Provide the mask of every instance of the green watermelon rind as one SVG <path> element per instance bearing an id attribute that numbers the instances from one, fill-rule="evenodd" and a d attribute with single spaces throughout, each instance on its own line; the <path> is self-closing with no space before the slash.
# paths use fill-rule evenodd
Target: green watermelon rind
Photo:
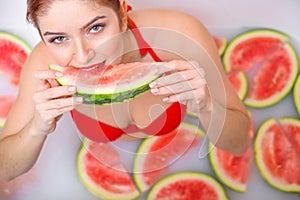
<path id="1" fill-rule="evenodd" d="M 296 79 L 293 91 L 293 94 L 294 104 L 296 108 L 296 112 L 297 110 L 298 115 L 300 115 L 300 75 L 298 75 L 297 79 Z"/>
<path id="2" fill-rule="evenodd" d="M 238 77 L 241 82 L 241 87 L 239 91 L 236 91 L 240 99 L 243 101 L 245 100 L 248 90 L 248 79 L 246 75 L 243 71 L 240 71 Z"/>
<path id="3" fill-rule="evenodd" d="M 214 172 L 220 181 L 226 185 L 229 188 L 237 192 L 244 193 L 246 190 L 246 186 L 245 184 L 241 184 L 238 182 L 234 181 L 229 177 L 228 179 L 224 172 L 223 174 L 222 171 L 222 167 L 218 165 L 218 163 L 216 153 L 217 153 L 216 148 L 212 143 L 209 143 L 208 150 L 209 148 L 209 155 L 208 153 L 210 163 Z"/>
<path id="4" fill-rule="evenodd" d="M 86 144 L 87 146 L 89 142 L 88 140 L 84 140 L 82 145 L 78 153 L 77 158 L 76 165 L 77 163 L 77 173 L 81 182 L 87 187 L 90 192 L 97 196 L 105 199 L 116 200 L 121 200 L 119 199 L 126 200 L 130 200 L 138 198 L 140 195 L 141 194 L 137 190 L 125 196 L 125 194 L 120 194 L 120 195 L 108 192 L 106 190 L 102 190 L 98 187 L 95 188 L 93 182 L 89 181 L 87 180 L 89 180 L 88 176 L 85 176 L 84 171 L 84 161 L 81 159 L 84 159 L 87 152 L 86 148 Z"/>
<path id="5" fill-rule="evenodd" d="M 138 80 L 135 85 L 131 84 L 130 89 L 129 89 L 123 85 L 122 90 L 117 87 L 107 87 L 107 86 L 102 88 L 92 87 L 85 86 L 80 84 L 76 84 L 77 92 L 72 96 L 83 97 L 83 103 L 86 104 L 101 105 L 105 105 L 115 103 L 120 103 L 128 101 L 137 97 L 148 91 L 150 89 L 149 84 L 160 77 L 159 75 L 150 74 L 142 79 Z M 56 78 L 57 82 L 61 85 L 72 85 L 72 83 L 66 81 L 62 78 Z M 49 69 L 60 71 L 62 67 L 54 65 L 49 65 Z"/>
<path id="6" fill-rule="evenodd" d="M 149 193 L 148 192 L 147 200 L 153 200 L 160 189 L 165 186 L 176 181 L 179 181 L 183 179 L 194 179 L 192 180 L 198 179 L 206 182 L 212 186 L 219 195 L 219 198 L 217 199 L 227 200 L 229 199 L 224 189 L 220 183 L 212 177 L 206 174 L 198 172 L 179 172 L 167 176 L 158 181 L 151 189 Z"/>
<path id="7" fill-rule="evenodd" d="M 271 98 L 264 101 L 257 101 L 246 97 L 244 100 L 244 104 L 247 106 L 255 108 L 262 108 L 271 106 L 277 103 L 282 100 L 282 99 L 288 95 L 292 88 L 297 75 L 299 66 L 298 57 L 295 51 L 295 50 L 289 42 L 291 38 L 287 35 L 279 31 L 272 29 L 253 29 L 240 34 L 234 38 L 232 40 L 228 45 L 226 49 L 222 59 L 225 70 L 225 71 L 229 72 L 230 71 L 229 56 L 237 44 L 246 39 L 253 37 L 264 36 L 269 36 L 267 37 L 273 36 L 277 38 L 282 40 L 282 42 L 288 51 L 290 52 L 292 60 L 292 70 L 291 75 L 290 82 L 285 89 L 277 95 L 276 96 Z"/>
<path id="8" fill-rule="evenodd" d="M 285 192 L 292 192 L 299 193 L 300 189 L 300 185 L 294 185 L 290 186 L 284 185 L 281 184 L 276 182 L 276 180 L 272 179 L 272 176 L 268 171 L 263 164 L 264 162 L 262 156 L 262 154 L 260 148 L 262 139 L 264 135 L 264 133 L 268 128 L 270 126 L 278 121 L 273 118 L 269 118 L 264 121 L 260 126 L 257 132 L 257 133 L 254 144 L 255 158 L 257 166 L 261 175 L 268 184 L 278 190 Z M 283 117 L 279 119 L 280 124 L 281 123 L 285 123 L 285 122 L 297 124 L 295 125 L 300 126 L 300 120 L 295 118 L 287 117 Z"/>
<path id="9" fill-rule="evenodd" d="M 30 53 L 32 49 L 30 45 L 18 36 L 14 34 L 6 32 L 0 31 L 0 39 L 2 38 L 10 40 L 15 43 L 19 45 L 20 47 L 24 49 L 27 54 L 29 54 Z"/>
<path id="10" fill-rule="evenodd" d="M 142 141 L 137 150 L 136 156 L 135 156 L 133 164 L 133 178 L 136 185 L 139 190 L 139 191 L 143 192 L 149 189 L 150 188 L 141 181 L 139 176 L 143 166 L 141 165 L 145 162 L 141 161 L 139 156 L 138 155 L 144 155 L 146 151 L 147 153 L 150 147 L 151 149 L 152 144 L 155 143 L 156 139 L 159 139 L 159 137 L 157 137 L 153 136 L 145 139 Z M 198 133 L 200 137 L 204 137 L 204 132 L 197 126 L 193 124 L 186 122 L 182 122 L 179 128 L 182 127 L 186 129 L 192 130 L 193 132 L 197 132 L 197 135 Z M 146 158 L 143 156 L 142 156 L 142 158 Z"/>

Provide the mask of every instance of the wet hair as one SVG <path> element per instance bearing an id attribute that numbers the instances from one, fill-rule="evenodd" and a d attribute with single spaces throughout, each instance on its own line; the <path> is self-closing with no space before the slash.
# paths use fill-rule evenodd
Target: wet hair
<path id="1" fill-rule="evenodd" d="M 41 16 L 46 15 L 50 7 L 54 2 L 59 0 L 27 0 L 27 7 L 26 20 L 30 23 L 31 23 L 37 28 L 39 27 L 38 23 L 38 17 Z M 81 0 L 79 1 L 95 3 L 95 5 L 107 6 L 108 7 L 112 8 L 117 14 L 119 18 L 120 25 L 121 27 L 122 21 L 121 21 L 123 14 L 123 10 L 122 12 L 119 0 Z M 60 0 L 58 1 L 62 1 L 64 0 Z"/>

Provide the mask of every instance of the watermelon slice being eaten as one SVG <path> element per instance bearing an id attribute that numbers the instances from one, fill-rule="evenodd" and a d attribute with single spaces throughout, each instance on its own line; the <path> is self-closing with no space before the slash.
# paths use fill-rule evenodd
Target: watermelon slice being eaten
<path id="1" fill-rule="evenodd" d="M 224 54 L 223 59 L 224 66 L 227 72 L 234 71 L 242 71 L 247 74 L 249 83 L 248 92 L 244 102 L 246 106 L 261 108 L 270 106 L 276 104 L 285 97 L 291 90 L 298 72 L 298 58 L 293 47 L 290 43 L 290 38 L 286 35 L 277 31 L 269 29 L 258 29 L 244 32 L 233 39 L 229 44 Z"/>
<path id="2" fill-rule="evenodd" d="M 2 72 L 3 74 L 7 76 L 10 81 L 14 86 L 18 86 L 19 82 L 20 75 L 22 68 L 23 65 L 31 50 L 31 47 L 23 40 L 19 37 L 13 34 L 6 32 L 0 32 L 0 73 Z"/>
<path id="3" fill-rule="evenodd" d="M 134 98 L 142 94 L 150 89 L 149 84 L 160 76 L 155 73 L 154 66 L 159 65 L 159 63 L 152 62 L 147 63 L 141 62 L 133 62 L 135 63 L 120 64 L 112 66 L 101 66 L 88 70 L 80 68 L 70 67 L 63 67 L 55 65 L 49 65 L 50 69 L 59 71 L 63 73 L 63 77 L 56 80 L 61 85 L 76 85 L 77 91 L 76 96 L 82 96 L 85 104 L 103 105 L 107 104 L 124 102 Z"/>

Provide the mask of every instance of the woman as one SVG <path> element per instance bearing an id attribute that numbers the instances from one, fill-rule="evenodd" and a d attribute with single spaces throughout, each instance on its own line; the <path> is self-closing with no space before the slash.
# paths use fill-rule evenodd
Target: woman
<path id="1" fill-rule="evenodd" d="M 178 126 L 184 115 L 187 106 L 199 115 L 199 119 L 207 131 L 208 136 L 215 145 L 225 150 L 238 155 L 242 154 L 247 148 L 249 141 L 247 134 L 249 125 L 249 118 L 246 110 L 228 81 L 222 67 L 218 52 L 210 35 L 197 19 L 186 14 L 174 11 L 160 10 L 147 10 L 127 12 L 128 8 L 125 0 L 92 0 L 88 1 L 72 0 L 57 1 L 35 0 L 28 0 L 28 20 L 34 24 L 38 30 L 42 40 L 33 50 L 23 67 L 18 98 L 7 120 L 0 137 L 0 176 L 9 180 L 29 170 L 36 162 L 47 136 L 55 130 L 57 122 L 64 113 L 71 111 L 75 123 L 84 133 L 85 124 L 81 123 L 83 119 L 104 127 L 100 131 L 102 135 L 109 136 L 108 129 L 116 131 L 116 136 L 110 140 L 132 137 L 140 137 L 127 130 L 133 127 L 137 130 L 143 130 L 149 127 L 157 127 L 154 122 L 166 113 L 166 118 L 161 130 L 166 126 L 173 129 Z M 49 64 L 56 64 L 62 66 L 73 66 L 87 70 L 96 66 L 101 67 L 111 64 L 126 63 L 138 61 L 164 61 L 163 65 L 156 66 L 157 73 L 166 74 L 150 84 L 151 90 L 133 100 L 121 104 L 95 107 L 82 104 L 83 98 L 70 96 L 77 91 L 75 86 L 57 86 L 55 79 L 62 76 L 59 72 L 47 69 Z M 158 48 L 154 49 L 152 45 L 163 45 L 171 39 L 171 50 Z M 166 134 L 167 130 L 159 131 L 148 134 Z M 180 53 L 186 54 L 183 56 L 194 62 L 187 61 L 181 57 Z M 127 47 L 138 50 L 125 52 Z M 98 57 L 100 48 L 103 53 Z M 117 115 L 114 110 L 119 110 Z"/>

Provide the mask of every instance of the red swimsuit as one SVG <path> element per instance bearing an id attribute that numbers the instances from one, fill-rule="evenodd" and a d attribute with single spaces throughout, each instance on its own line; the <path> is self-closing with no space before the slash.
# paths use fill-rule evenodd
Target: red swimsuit
<path id="1" fill-rule="evenodd" d="M 163 135 L 168 133 L 177 128 L 185 116 L 186 112 L 186 106 L 177 102 L 176 102 L 169 106 L 166 111 L 157 118 L 150 124 L 146 127 L 141 129 L 133 125 L 129 125 L 127 128 L 123 129 L 111 126 L 91 118 L 75 110 L 71 110 L 71 115 L 80 133 L 86 137 L 94 141 L 99 142 L 106 142 L 113 141 L 120 137 L 124 134 L 128 134 L 136 132 L 142 132 L 149 135 Z M 132 27 L 131 31 L 132 31 L 135 37 L 140 48 L 140 52 L 141 56 L 143 56 L 148 53 L 149 53 L 156 62 L 161 62 L 161 60 L 149 45 L 143 38 L 137 27 L 133 21 L 129 17 L 129 22 Z"/>

